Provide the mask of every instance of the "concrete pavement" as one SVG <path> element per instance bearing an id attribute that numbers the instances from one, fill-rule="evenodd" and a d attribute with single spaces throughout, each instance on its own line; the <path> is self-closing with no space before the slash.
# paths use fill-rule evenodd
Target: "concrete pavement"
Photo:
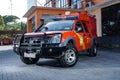
<path id="1" fill-rule="evenodd" d="M 62 68 L 57 61 L 58 60 L 50 59 L 40 59 L 38 63 L 34 65 L 27 65 L 21 62 L 18 55 L 15 54 L 12 49 L 12 46 L 0 46 L 0 80 L 120 80 L 120 52 L 112 52 L 105 50 L 106 51 L 100 50 L 98 52 L 98 56 L 96 57 L 90 57 L 82 55 L 79 56 L 79 58 L 78 62 L 74 67 L 66 68 Z"/>

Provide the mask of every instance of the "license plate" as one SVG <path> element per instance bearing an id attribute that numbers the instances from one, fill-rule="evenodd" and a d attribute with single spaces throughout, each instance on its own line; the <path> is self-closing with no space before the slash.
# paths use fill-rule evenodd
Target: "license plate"
<path id="1" fill-rule="evenodd" d="M 25 51 L 24 56 L 24 57 L 29 58 L 36 58 L 36 54 L 34 53 L 26 53 Z"/>

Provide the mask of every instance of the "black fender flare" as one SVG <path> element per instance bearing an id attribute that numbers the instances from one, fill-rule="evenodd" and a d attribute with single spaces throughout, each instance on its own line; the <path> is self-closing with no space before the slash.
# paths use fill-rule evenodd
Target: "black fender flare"
<path id="1" fill-rule="evenodd" d="M 94 38 L 92 38 L 91 43 L 91 48 L 94 44 L 97 45 L 96 39 Z"/>
<path id="2" fill-rule="evenodd" d="M 76 48 L 76 42 L 74 38 L 72 37 L 68 37 L 62 44 L 64 46 L 68 46 L 66 45 L 70 42 L 68 41 L 72 41 L 73 44 Z"/>

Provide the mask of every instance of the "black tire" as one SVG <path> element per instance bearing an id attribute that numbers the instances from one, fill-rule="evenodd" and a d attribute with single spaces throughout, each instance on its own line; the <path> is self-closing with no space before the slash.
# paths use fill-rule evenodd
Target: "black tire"
<path id="1" fill-rule="evenodd" d="M 36 64 L 39 59 L 40 58 L 26 58 L 22 56 L 20 58 L 23 63 L 28 64 Z"/>
<path id="2" fill-rule="evenodd" d="M 88 54 L 88 56 L 92 57 L 96 57 L 97 55 L 97 45 L 94 43 L 91 47 L 91 48 L 87 50 Z"/>
<path id="3" fill-rule="evenodd" d="M 75 65 L 78 59 L 76 48 L 70 43 L 67 45 L 65 52 L 64 50 L 64 54 L 59 60 L 59 61 L 63 67 L 70 67 Z"/>

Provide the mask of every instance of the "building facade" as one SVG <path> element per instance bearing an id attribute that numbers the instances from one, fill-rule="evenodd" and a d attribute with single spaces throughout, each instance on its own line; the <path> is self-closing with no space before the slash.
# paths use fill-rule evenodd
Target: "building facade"
<path id="1" fill-rule="evenodd" d="M 104 36 L 110 36 L 108 35 L 115 36 L 120 36 L 120 0 L 46 0 L 46 4 L 44 6 L 46 7 L 36 7 L 36 10 L 35 8 L 34 10 L 35 6 L 28 10 L 28 12 L 23 16 L 26 17 L 27 17 L 28 21 L 28 32 L 34 31 L 33 30 L 38 27 L 34 27 L 34 26 L 39 26 L 40 24 L 40 19 L 43 18 L 49 20 L 47 21 L 51 21 L 47 18 L 55 17 L 54 16 L 60 13 L 64 14 L 65 11 L 77 12 L 80 11 L 87 11 L 89 15 L 90 14 L 95 15 L 97 20 L 97 33 L 99 37 Z M 30 27 L 32 23 L 33 27 L 31 27 Z M 48 10 L 45 12 L 43 11 Z"/>
<path id="2" fill-rule="evenodd" d="M 69 12 L 74 13 L 78 12 L 78 9 L 73 9 L 75 10 L 70 9 L 66 9 L 62 8 L 64 9 L 56 8 L 48 7 L 44 7 L 32 6 L 24 16 L 25 17 L 27 17 L 27 32 L 32 32 L 33 31 L 41 25 L 41 19 L 44 19 L 45 22 L 48 22 L 52 20 L 52 17 L 53 19 L 56 15 L 61 14 L 65 14 L 66 11 L 71 11 Z"/>
<path id="3" fill-rule="evenodd" d="M 27 0 L 27 10 L 28 10 L 33 6 L 37 6 L 37 0 Z"/>
<path id="4" fill-rule="evenodd" d="M 41 0 L 27 0 L 27 10 L 28 10 L 33 6 L 44 6 L 44 5 L 46 1 L 44 0 L 42 0 L 42 3 Z"/>
<path id="5" fill-rule="evenodd" d="M 46 2 L 45 6 L 47 7 L 51 7 L 62 8 L 66 8 L 79 9 L 82 7 L 81 4 L 81 2 L 84 0 L 46 0 Z"/>
<path id="6" fill-rule="evenodd" d="M 108 1 L 110 0 L 46 0 L 46 4 L 45 5 L 46 7 L 50 7 L 63 8 L 67 8 L 76 9 L 80 9 L 84 7 L 85 8 L 86 7 L 90 7 L 94 5 L 97 5 Z M 87 5 L 83 6 L 83 3 Z"/>

